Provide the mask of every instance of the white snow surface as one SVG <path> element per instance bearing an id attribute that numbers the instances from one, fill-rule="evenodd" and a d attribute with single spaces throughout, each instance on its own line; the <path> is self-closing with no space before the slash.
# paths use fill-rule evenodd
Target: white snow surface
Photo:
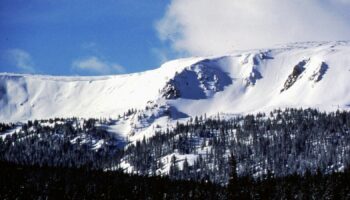
<path id="1" fill-rule="evenodd" d="M 244 114 L 271 110 L 275 108 L 296 107 L 312 107 L 327 111 L 339 109 L 350 109 L 350 42 L 345 42 L 300 43 L 290 44 L 269 49 L 242 51 L 238 51 L 229 55 L 206 57 L 195 57 L 171 61 L 164 64 L 158 69 L 133 74 L 89 77 L 67 77 L 40 75 L 31 75 L 0 73 L 0 122 L 12 122 L 59 117 L 99 117 L 115 118 L 133 107 L 150 118 L 146 120 L 132 123 L 134 127 L 144 125 L 144 130 L 150 132 L 148 128 L 154 123 L 173 123 L 163 117 L 176 120 L 187 117 L 201 115 L 214 115 L 218 113 L 233 114 Z M 303 70 L 291 87 L 281 92 L 287 79 L 293 72 L 294 67 L 303 60 L 307 60 Z M 166 99 L 162 92 L 170 79 L 175 80 L 177 88 L 180 92 L 180 98 Z M 122 130 L 133 131 L 123 121 L 115 125 L 115 130 Z M 146 111 L 144 107 L 157 104 L 161 105 L 150 110 Z M 162 110 L 166 109 L 171 115 L 164 115 Z M 166 124 L 160 125 L 165 129 Z"/>

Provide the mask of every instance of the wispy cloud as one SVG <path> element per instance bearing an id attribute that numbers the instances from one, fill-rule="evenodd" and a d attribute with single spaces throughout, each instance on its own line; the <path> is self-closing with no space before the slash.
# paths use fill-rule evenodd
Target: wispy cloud
<path id="1" fill-rule="evenodd" d="M 81 49 L 87 50 L 91 50 L 96 51 L 98 45 L 96 44 L 98 43 L 92 42 L 86 42 L 82 43 L 81 47 L 83 48 Z"/>
<path id="2" fill-rule="evenodd" d="M 34 63 L 31 56 L 27 51 L 20 49 L 11 49 L 6 51 L 5 56 L 8 61 L 10 64 L 18 69 L 23 72 L 35 72 L 34 65 Z"/>
<path id="3" fill-rule="evenodd" d="M 157 64 L 162 64 L 168 60 L 169 60 L 168 56 L 169 52 L 167 52 L 167 50 L 163 48 L 152 48 L 151 50 L 152 54 L 156 57 L 159 63 Z"/>
<path id="4" fill-rule="evenodd" d="M 250 0 L 218 0 L 214 1 L 210 0 L 198 0 L 194 1 L 182 0 L 172 0 L 163 18 L 158 22 L 156 27 L 161 39 L 170 43 L 173 49 L 178 52 L 185 52 L 192 55 L 215 54 L 227 53 L 237 49 L 241 49 L 269 47 L 275 44 L 303 41 L 350 40 L 350 0 Z"/>
<path id="5" fill-rule="evenodd" d="M 90 56 L 92 57 L 81 58 L 83 59 L 78 59 L 72 62 L 72 68 L 75 70 L 82 71 L 99 74 L 108 74 L 119 73 L 123 73 L 125 72 L 125 68 L 121 65 L 104 60 L 95 56 Z"/>

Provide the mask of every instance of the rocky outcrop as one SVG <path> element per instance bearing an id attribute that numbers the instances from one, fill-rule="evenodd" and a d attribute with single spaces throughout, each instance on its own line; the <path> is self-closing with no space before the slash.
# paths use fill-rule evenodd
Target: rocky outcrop
<path id="1" fill-rule="evenodd" d="M 282 88 L 280 92 L 286 91 L 287 90 L 295 84 L 295 83 L 304 71 L 305 69 L 305 65 L 310 61 L 308 60 L 304 60 L 300 62 L 293 68 L 293 69 L 292 73 L 288 76 L 287 80 L 285 81 L 283 89 Z"/>

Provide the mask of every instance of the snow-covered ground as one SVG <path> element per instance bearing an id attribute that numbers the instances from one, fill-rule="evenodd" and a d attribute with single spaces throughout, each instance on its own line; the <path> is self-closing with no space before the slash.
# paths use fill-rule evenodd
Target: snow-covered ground
<path id="1" fill-rule="evenodd" d="M 222 114 L 226 116 L 245 113 L 252 113 L 287 107 L 316 107 L 323 110 L 350 109 L 350 42 L 326 42 L 322 43 L 296 43 L 268 49 L 245 51 L 238 51 L 230 55 L 211 57 L 196 57 L 176 60 L 165 63 L 160 68 L 144 72 L 125 75 L 86 77 L 60 77 L 41 75 L 28 75 L 0 73 L 0 122 L 12 122 L 59 117 L 91 117 L 98 118 L 102 117 L 115 119 L 122 115 L 130 109 L 138 110 L 134 114 L 116 121 L 110 129 L 134 140 L 139 139 L 159 129 L 166 129 L 177 120 L 204 114 L 208 116 Z"/>

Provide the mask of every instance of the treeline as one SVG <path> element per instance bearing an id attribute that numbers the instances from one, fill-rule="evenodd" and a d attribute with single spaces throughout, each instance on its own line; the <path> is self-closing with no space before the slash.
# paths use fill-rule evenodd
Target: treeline
<path id="1" fill-rule="evenodd" d="M 125 174 L 119 171 L 113 171 L 106 172 L 95 170 L 50 167 L 28 166 L 23 166 L 0 161 L 0 199 L 138 199 L 230 199 L 328 199 L 345 200 L 350 198 L 350 173 L 347 169 L 345 172 L 324 175 L 321 173 L 312 174 L 308 172 L 303 175 L 299 175 L 295 174 L 284 177 L 277 178 L 267 175 L 258 179 L 253 179 L 249 176 L 231 177 L 229 185 L 226 187 L 214 184 L 204 181 L 199 182 L 182 180 L 175 180 L 164 177 L 155 176 L 153 177 Z"/>

